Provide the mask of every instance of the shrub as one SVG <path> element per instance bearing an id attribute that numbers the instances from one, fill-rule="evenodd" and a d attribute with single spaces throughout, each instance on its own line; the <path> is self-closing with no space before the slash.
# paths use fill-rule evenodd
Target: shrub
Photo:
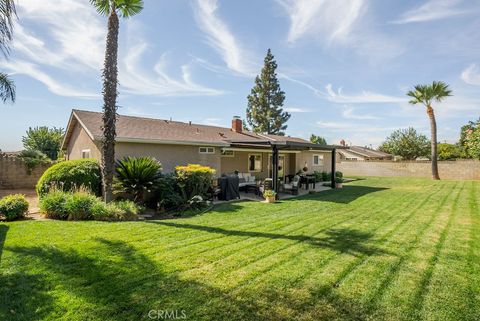
<path id="1" fill-rule="evenodd" d="M 165 210 L 176 209 L 184 205 L 185 205 L 185 201 L 181 194 L 180 189 L 177 183 L 177 177 L 172 174 L 168 174 L 162 176 L 159 181 L 155 190 L 154 196 L 152 199 L 154 204 L 151 204 L 153 208 Z"/>
<path id="2" fill-rule="evenodd" d="M 41 212 L 51 219 L 87 220 L 91 219 L 105 221 L 117 221 L 132 220 L 136 219 L 143 208 L 128 200 L 124 201 L 114 202 L 106 204 L 99 198 L 86 192 L 77 192 L 73 193 L 54 190 L 45 195 L 41 200 L 40 204 Z"/>
<path id="3" fill-rule="evenodd" d="M 335 178 L 338 178 L 342 179 L 343 177 L 343 173 L 339 171 L 336 171 L 335 174 Z"/>
<path id="4" fill-rule="evenodd" d="M 24 217 L 28 211 L 29 205 L 24 195 L 18 194 L 10 195 L 3 197 L 0 201 L 0 214 L 4 216 L 7 221 L 13 220 L 15 219 Z"/>
<path id="5" fill-rule="evenodd" d="M 66 204 L 72 196 L 72 194 L 61 191 L 54 190 L 43 196 L 40 202 L 40 211 L 48 218 L 55 219 L 59 219 L 63 220 L 68 218 L 68 212 L 66 206 Z"/>
<path id="6" fill-rule="evenodd" d="M 276 195 L 275 191 L 271 190 L 267 189 L 269 190 L 265 190 L 263 193 L 263 197 L 265 198 L 272 197 L 276 196 Z"/>
<path id="7" fill-rule="evenodd" d="M 80 160 L 63 161 L 47 169 L 38 182 L 36 188 L 37 193 L 41 198 L 53 188 L 65 191 L 74 191 L 82 187 L 89 190 L 96 195 L 100 195 L 101 191 L 101 177 L 99 163 L 93 159 L 78 159 Z"/>
<path id="8" fill-rule="evenodd" d="M 321 172 L 315 171 L 314 172 L 315 182 L 319 182 L 323 180 L 322 179 L 323 177 Z"/>
<path id="9" fill-rule="evenodd" d="M 77 192 L 73 193 L 71 197 L 66 200 L 65 208 L 68 213 L 68 220 L 84 220 L 93 219 L 93 209 L 97 209 L 99 207 L 93 207 L 97 204 L 102 202 L 94 195 L 83 192 Z"/>
<path id="10" fill-rule="evenodd" d="M 176 169 L 177 182 L 181 192 L 184 200 L 189 200 L 198 195 L 204 198 L 208 198 L 210 192 L 213 188 L 213 175 L 215 174 L 215 170 L 209 167 L 196 164 L 189 164 L 186 166 L 177 166 Z"/>
<path id="11" fill-rule="evenodd" d="M 149 157 L 125 157 L 123 160 L 117 161 L 115 171 L 116 173 L 114 186 L 116 190 L 124 192 L 133 196 L 134 201 L 141 203 L 144 201 L 144 196 L 145 192 L 150 192 L 157 186 L 161 173 L 161 165 L 155 158 Z"/>
<path id="12" fill-rule="evenodd" d="M 40 151 L 36 150 L 23 150 L 19 155 L 18 157 L 22 159 L 25 165 L 28 174 L 32 174 L 31 173 L 35 167 L 42 165 L 46 165 L 52 163 L 52 161 L 48 158 L 49 157 Z"/>

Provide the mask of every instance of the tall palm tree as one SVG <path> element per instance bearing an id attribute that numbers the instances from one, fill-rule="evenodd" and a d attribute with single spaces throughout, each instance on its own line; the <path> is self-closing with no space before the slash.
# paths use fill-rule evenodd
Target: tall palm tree
<path id="1" fill-rule="evenodd" d="M 439 81 L 433 81 L 432 85 L 416 85 L 413 90 L 406 94 L 412 98 L 409 103 L 414 105 L 419 103 L 424 105 L 430 121 L 431 133 L 431 154 L 432 174 L 432 178 L 436 180 L 440 179 L 438 171 L 437 156 L 437 130 L 436 121 L 432 104 L 433 101 L 440 102 L 447 97 L 451 95 L 452 92 L 446 83 Z"/>
<path id="2" fill-rule="evenodd" d="M 102 157 L 101 162 L 103 190 L 103 196 L 106 203 L 112 200 L 112 189 L 115 160 L 116 115 L 117 105 L 116 106 L 117 94 L 118 71 L 117 64 L 119 21 L 119 15 L 125 19 L 139 13 L 143 8 L 143 0 L 90 0 L 91 4 L 95 6 L 97 10 L 101 15 L 108 16 L 108 31 L 106 41 L 106 46 L 104 64 L 104 68 L 102 73 L 103 83 L 103 115 L 102 119 L 103 123 Z"/>
<path id="3" fill-rule="evenodd" d="M 15 0 L 0 0 L 0 50 L 6 59 L 10 52 L 10 43 L 13 38 L 13 20 L 16 16 Z M 4 103 L 9 100 L 14 102 L 16 96 L 14 83 L 7 74 L 0 72 L 0 98 Z"/>

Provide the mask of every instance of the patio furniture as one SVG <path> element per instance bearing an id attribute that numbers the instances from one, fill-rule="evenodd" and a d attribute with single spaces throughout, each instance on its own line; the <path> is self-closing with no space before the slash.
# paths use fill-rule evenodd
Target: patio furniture
<path id="1" fill-rule="evenodd" d="M 301 176 L 300 182 L 300 186 L 301 188 L 304 184 L 307 190 L 309 190 L 309 185 L 312 184 L 314 189 L 315 189 L 315 185 L 316 181 L 314 176 L 308 175 L 303 175 L 305 176 Z"/>
<path id="2" fill-rule="evenodd" d="M 219 201 L 220 200 L 227 200 L 238 199 L 240 198 L 239 191 L 239 179 L 237 175 L 227 175 L 220 177 L 218 180 L 218 184 L 220 188 L 220 192 L 218 196 Z"/>
<path id="3" fill-rule="evenodd" d="M 295 175 L 292 180 L 291 183 L 287 183 L 283 185 L 284 192 L 285 191 L 290 191 L 292 195 L 298 195 L 298 191 L 300 183 L 300 176 L 296 175 Z"/>
<path id="4" fill-rule="evenodd" d="M 244 188 L 248 186 L 252 186 L 257 185 L 256 178 L 257 177 L 253 176 L 249 173 L 238 173 L 239 183 L 239 188 Z"/>
<path id="5" fill-rule="evenodd" d="M 247 193 L 251 192 L 255 194 L 256 195 L 260 195 L 260 186 L 256 184 L 254 185 L 246 185 L 245 188 L 245 192 Z"/>

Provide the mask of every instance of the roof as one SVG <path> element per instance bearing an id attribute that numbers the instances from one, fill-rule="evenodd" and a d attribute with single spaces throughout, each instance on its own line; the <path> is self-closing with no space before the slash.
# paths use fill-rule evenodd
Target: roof
<path id="1" fill-rule="evenodd" d="M 393 157 L 393 155 L 380 151 L 365 147 L 357 146 L 349 146 L 347 150 L 351 152 L 355 153 L 364 157 L 371 158 L 389 158 Z"/>
<path id="2" fill-rule="evenodd" d="M 118 115 L 116 124 L 117 142 L 130 142 L 166 144 L 204 144 L 220 146 L 230 146 L 230 143 L 235 141 L 248 142 L 268 141 L 275 142 L 286 142 L 309 143 L 308 141 L 300 138 L 286 136 L 259 134 L 247 131 L 240 133 L 235 132 L 230 128 L 189 123 L 159 119 Z M 66 145 L 70 138 L 75 124 L 79 123 L 87 133 L 91 139 L 97 141 L 101 140 L 102 134 L 102 113 L 79 110 L 73 110 L 69 122 L 62 148 L 66 148 Z"/>

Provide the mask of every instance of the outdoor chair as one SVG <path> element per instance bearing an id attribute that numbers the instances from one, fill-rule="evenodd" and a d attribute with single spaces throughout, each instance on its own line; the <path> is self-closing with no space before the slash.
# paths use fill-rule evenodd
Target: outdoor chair
<path id="1" fill-rule="evenodd" d="M 300 176 L 296 175 L 295 175 L 292 180 L 291 183 L 287 183 L 283 185 L 283 189 L 286 191 L 292 192 L 290 193 L 293 195 L 298 195 L 298 193 L 300 182 Z"/>

